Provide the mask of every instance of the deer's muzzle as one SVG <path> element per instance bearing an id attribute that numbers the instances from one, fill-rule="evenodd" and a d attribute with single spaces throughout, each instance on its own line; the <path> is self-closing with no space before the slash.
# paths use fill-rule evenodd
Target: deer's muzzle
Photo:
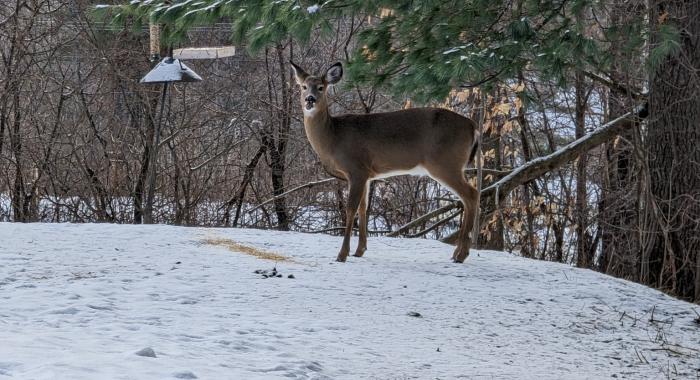
<path id="1" fill-rule="evenodd" d="M 314 96 L 310 95 L 305 98 L 306 104 L 306 109 L 309 110 L 313 108 L 316 101 L 316 99 Z"/>

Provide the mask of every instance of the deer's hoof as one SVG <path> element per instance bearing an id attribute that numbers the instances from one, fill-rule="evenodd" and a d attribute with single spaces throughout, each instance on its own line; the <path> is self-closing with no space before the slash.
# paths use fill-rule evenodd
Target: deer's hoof
<path id="1" fill-rule="evenodd" d="M 359 250 L 359 249 L 352 255 L 355 257 L 363 257 L 364 253 L 365 253 L 365 249 Z"/>
<path id="2" fill-rule="evenodd" d="M 336 260 L 338 262 L 346 262 L 347 256 L 348 255 L 339 255 Z"/>
<path id="3" fill-rule="evenodd" d="M 465 260 L 469 255 L 469 251 L 467 250 L 468 251 L 463 251 L 455 252 L 455 253 L 452 258 L 452 261 L 455 263 L 463 263 Z"/>

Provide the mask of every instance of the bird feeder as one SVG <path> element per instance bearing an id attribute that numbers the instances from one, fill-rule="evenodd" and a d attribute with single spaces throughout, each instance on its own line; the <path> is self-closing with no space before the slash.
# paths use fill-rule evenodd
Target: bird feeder
<path id="1" fill-rule="evenodd" d="M 146 84 L 151 83 L 189 82 L 195 82 L 202 81 L 202 78 L 195 72 L 178 59 L 175 59 L 171 57 L 166 57 L 139 81 L 142 83 Z"/>

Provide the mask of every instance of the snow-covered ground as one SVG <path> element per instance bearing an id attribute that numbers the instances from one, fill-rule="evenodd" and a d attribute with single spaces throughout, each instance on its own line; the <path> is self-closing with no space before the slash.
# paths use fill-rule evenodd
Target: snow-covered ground
<path id="1" fill-rule="evenodd" d="M 0 379 L 264 379 L 285 378 L 308 379 L 468 379 L 693 378 L 700 376 L 700 325 L 696 322 L 698 306 L 679 301 L 650 288 L 564 265 L 525 259 L 499 252 L 474 251 L 464 266 L 448 262 L 453 248 L 431 240 L 372 238 L 365 258 L 350 257 L 345 265 L 333 262 L 341 241 L 338 237 L 256 230 L 188 228 L 165 226 L 38 224 L 0 224 Z M 282 277 L 265 277 L 255 270 L 271 270 L 275 265 Z"/>

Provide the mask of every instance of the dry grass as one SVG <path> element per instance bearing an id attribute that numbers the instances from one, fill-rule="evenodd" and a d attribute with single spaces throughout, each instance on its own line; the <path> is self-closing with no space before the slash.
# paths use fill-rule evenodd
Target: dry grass
<path id="1" fill-rule="evenodd" d="M 272 252 L 259 249 L 252 246 L 244 245 L 236 242 L 230 239 L 218 238 L 207 238 L 203 240 L 204 244 L 219 246 L 224 247 L 233 252 L 237 252 L 263 259 L 279 262 L 294 262 L 293 260 L 285 256 Z"/>

